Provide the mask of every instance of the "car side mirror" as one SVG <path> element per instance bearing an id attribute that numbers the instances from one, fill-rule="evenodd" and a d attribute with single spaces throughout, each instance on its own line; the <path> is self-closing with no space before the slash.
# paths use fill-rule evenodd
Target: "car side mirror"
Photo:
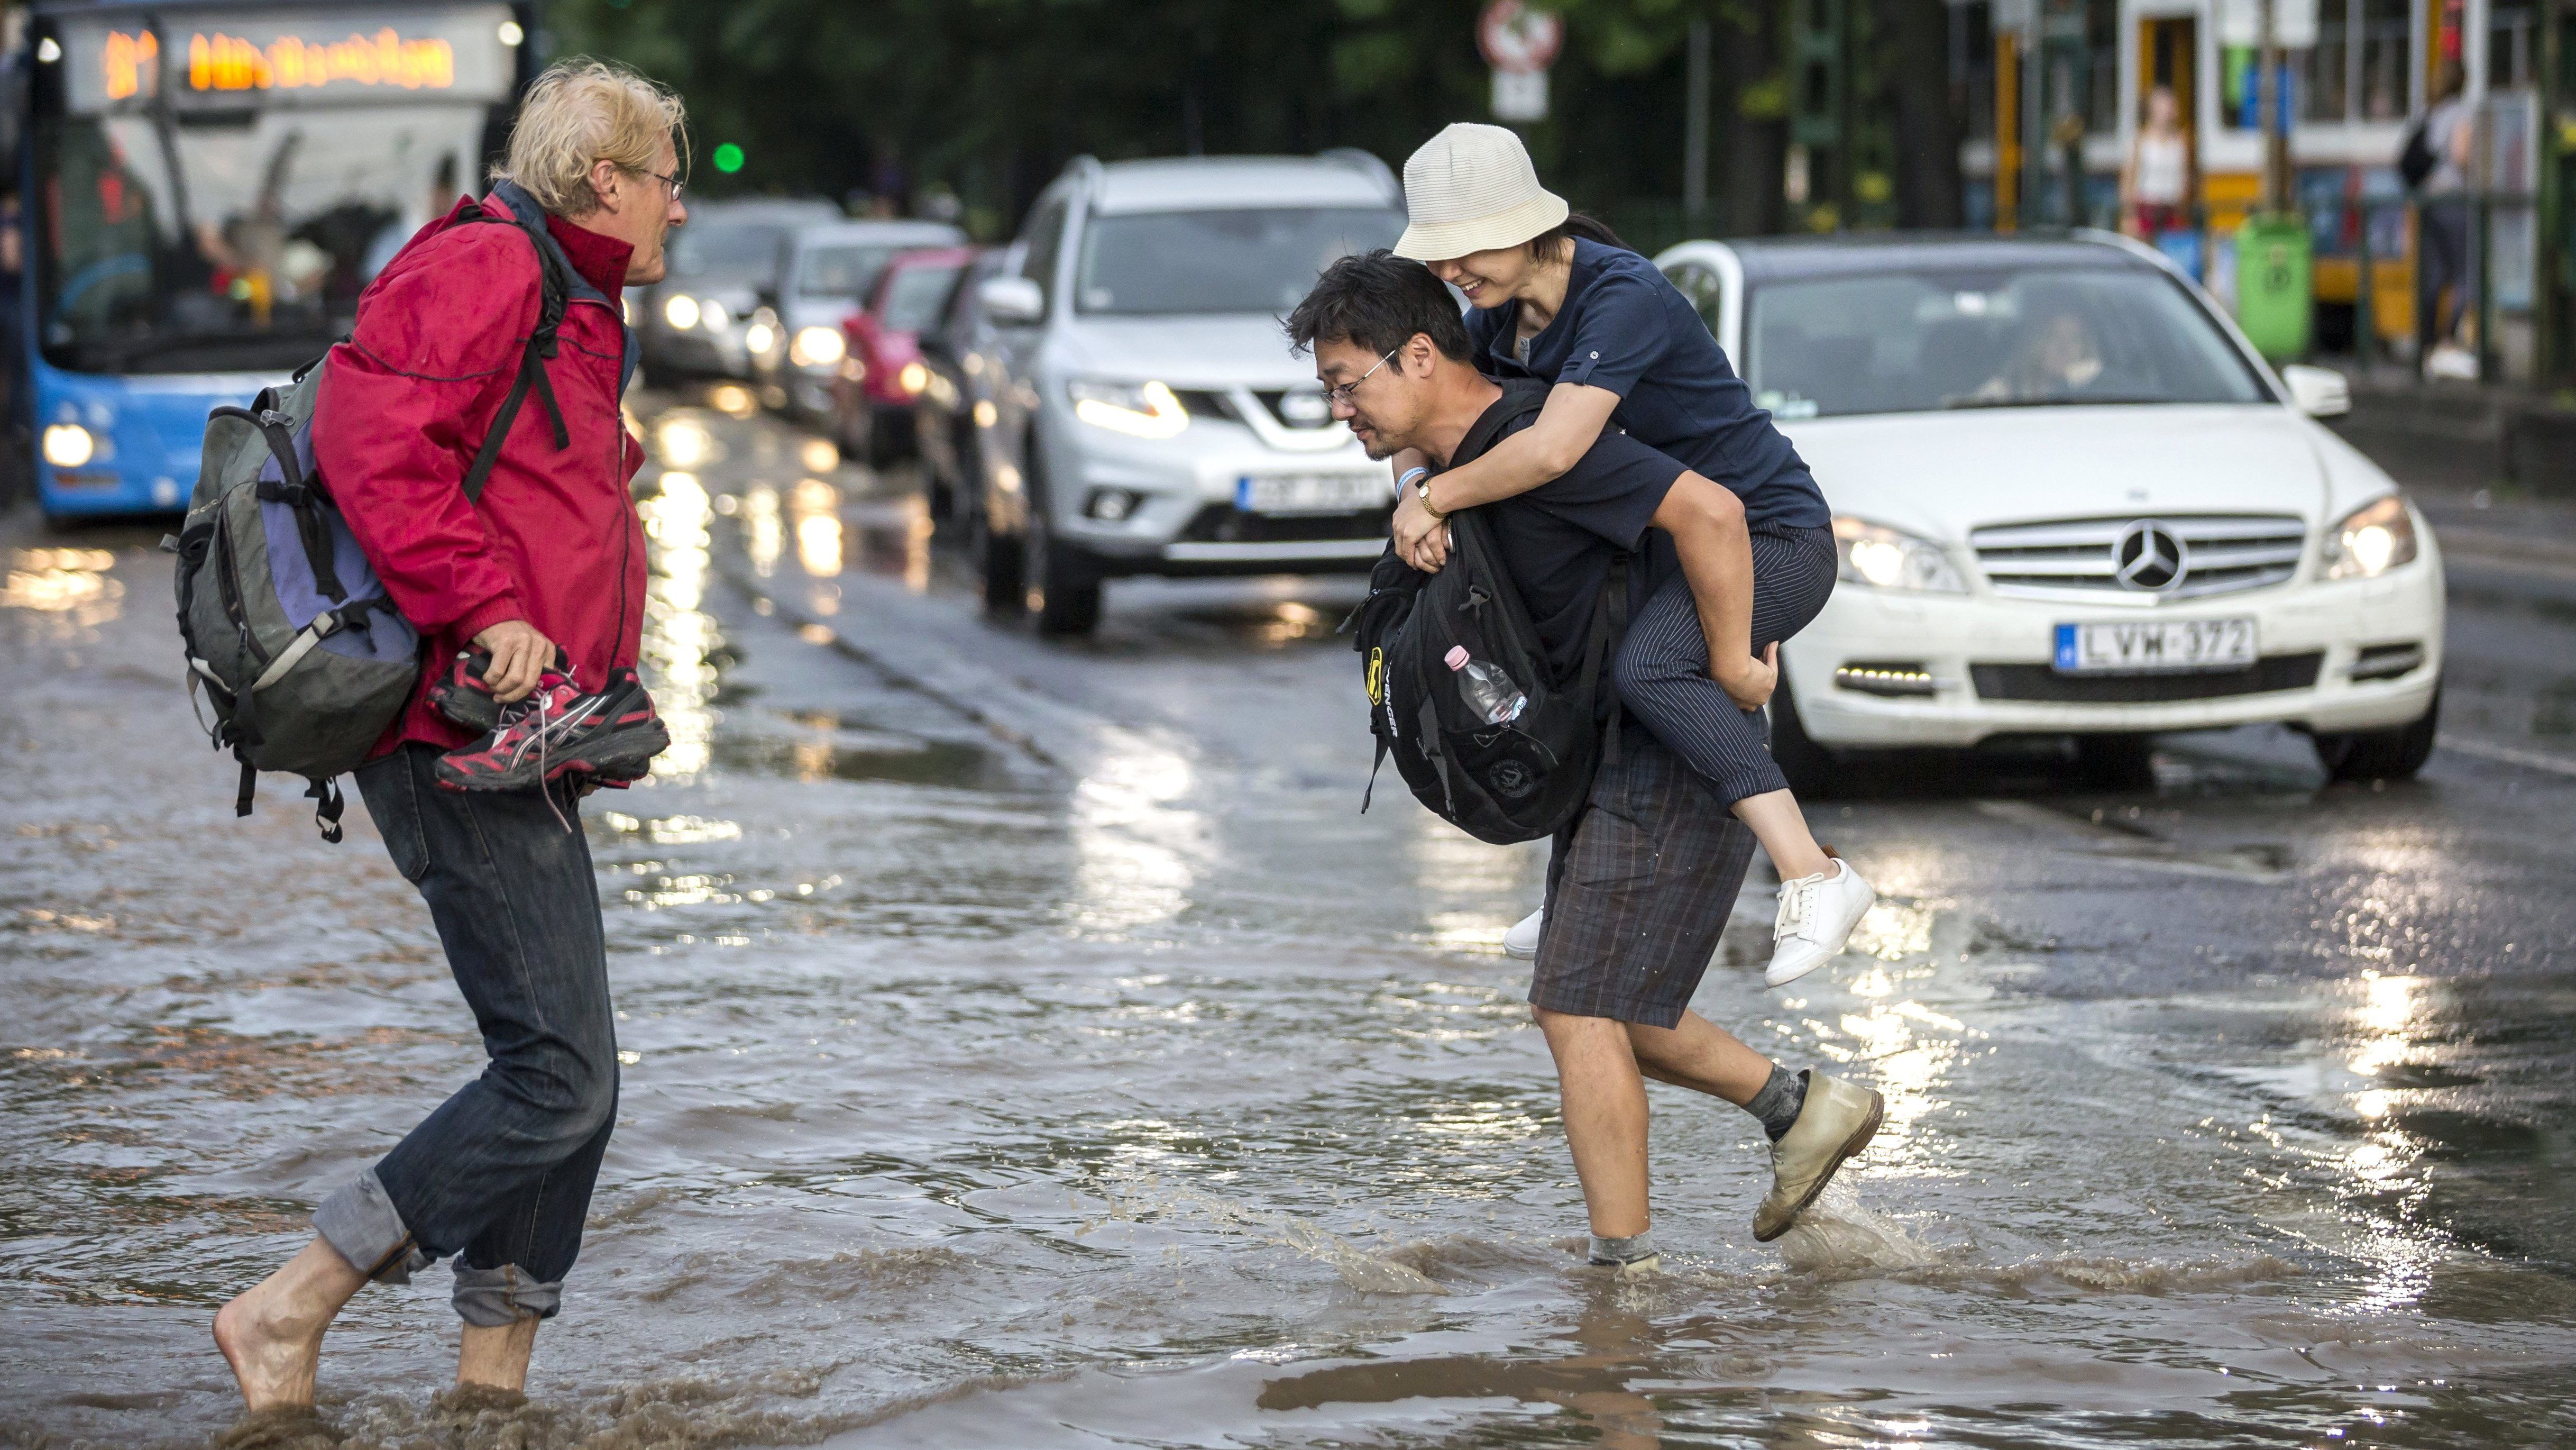
<path id="1" fill-rule="evenodd" d="M 1003 276 L 986 279 L 978 286 L 978 299 L 990 319 L 1001 325 L 1030 325 L 1043 320 L 1046 306 L 1044 293 L 1035 281 L 1024 277 Z"/>
<path id="2" fill-rule="evenodd" d="M 2319 418 L 2337 417 L 2350 413 L 2352 406 L 2350 383 L 2344 375 L 2331 369 L 2298 364 L 2282 366 L 2280 374 L 2290 393 L 2293 405 L 2309 416 Z"/>

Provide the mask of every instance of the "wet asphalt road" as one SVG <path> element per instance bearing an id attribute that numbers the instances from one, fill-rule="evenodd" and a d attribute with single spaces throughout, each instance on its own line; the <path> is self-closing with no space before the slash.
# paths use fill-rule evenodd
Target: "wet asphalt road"
<path id="1" fill-rule="evenodd" d="M 1330 633 L 1357 593 L 1352 580 L 1115 585 L 1098 639 L 1062 645 L 980 615 L 901 473 L 875 479 L 786 427 L 689 401 L 646 408 L 655 571 L 647 670 L 676 738 L 652 784 L 590 802 L 620 1008 L 625 1093 L 584 1256 L 519 1409 L 438 1400 L 455 1337 L 443 1272 L 362 1296 L 328 1345 L 324 1411 L 350 1445 L 2548 1445 L 2576 1442 L 2576 903 L 2576 514 L 2503 500 L 2430 499 L 2455 582 L 2444 748 L 2416 785 L 2328 789 L 2296 736 L 2255 730 L 2164 741 L 2153 787 L 2102 793 L 2043 755 L 1881 762 L 1818 823 L 1884 894 L 1844 961 L 1783 993 L 1759 990 L 1769 904 L 1760 869 L 1697 1007 L 1793 1065 L 1837 1065 L 1889 1095 L 1890 1125 L 1827 1210 L 1774 1247 L 1749 1237 L 1762 1166 L 1749 1118 L 1656 1091 L 1661 1281 L 1607 1286 L 1567 1256 L 1581 1219 L 1545 1056 L 1498 938 L 1537 894 L 1540 853 L 1476 846 L 1394 793 L 1354 813 L 1369 754 L 1351 658 Z M 213 1308 L 303 1241 L 305 1212 L 480 1062 L 421 909 L 363 825 L 328 849 L 284 788 L 234 822 L 228 770 L 187 723 L 154 528 L 44 529 L 16 516 L 0 618 L 0 1239 L 0 1444 L 202 1445 L 231 1420 L 230 1385 L 204 1334 Z"/>

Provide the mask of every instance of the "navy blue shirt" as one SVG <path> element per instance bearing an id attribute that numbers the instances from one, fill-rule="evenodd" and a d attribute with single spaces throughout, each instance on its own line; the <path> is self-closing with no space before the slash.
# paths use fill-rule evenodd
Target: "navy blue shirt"
<path id="1" fill-rule="evenodd" d="M 1753 397 L 1689 301 L 1644 256 L 1577 238 L 1565 305 L 1531 341 L 1526 363 L 1514 354 L 1520 303 L 1467 312 L 1466 322 L 1482 371 L 1499 381 L 1520 378 L 1603 387 L 1621 396 L 1611 421 L 1632 437 L 1735 492 L 1744 504 L 1748 527 L 1806 528 L 1830 524 L 1830 511 L 1806 466 Z"/>
<path id="2" fill-rule="evenodd" d="M 1505 568 L 1522 596 L 1556 681 L 1569 684 L 1579 672 L 1596 601 L 1619 553 L 1636 554 L 1628 578 L 1631 610 L 1680 569 L 1670 538 L 1649 525 L 1684 465 L 1628 436 L 1607 430 L 1564 475 L 1514 497 L 1483 506 Z M 1499 436 L 1521 431 L 1536 422 L 1534 409 Z"/>

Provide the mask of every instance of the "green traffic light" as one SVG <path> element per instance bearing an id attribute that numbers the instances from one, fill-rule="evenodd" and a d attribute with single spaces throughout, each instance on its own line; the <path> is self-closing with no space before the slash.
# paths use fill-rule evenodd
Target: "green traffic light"
<path id="1" fill-rule="evenodd" d="M 713 164 L 720 173 L 730 174 L 738 172 L 743 168 L 746 158 L 744 150 L 741 146 L 729 142 L 717 145 L 712 154 Z"/>

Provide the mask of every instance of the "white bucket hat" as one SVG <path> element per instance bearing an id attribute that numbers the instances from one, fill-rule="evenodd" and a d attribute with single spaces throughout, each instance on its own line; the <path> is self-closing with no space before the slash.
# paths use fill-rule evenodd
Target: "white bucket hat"
<path id="1" fill-rule="evenodd" d="M 1506 127 L 1453 122 L 1409 157 L 1402 173 L 1410 223 L 1393 248 L 1398 256 L 1420 261 L 1453 260 L 1473 252 L 1513 247 L 1529 241 L 1565 222 L 1570 210 L 1565 200 L 1543 189 L 1520 138 Z"/>

